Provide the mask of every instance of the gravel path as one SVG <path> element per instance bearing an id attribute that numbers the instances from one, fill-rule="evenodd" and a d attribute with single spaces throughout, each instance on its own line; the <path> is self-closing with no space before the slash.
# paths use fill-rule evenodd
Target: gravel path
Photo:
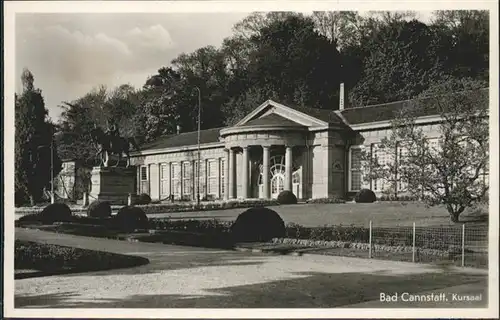
<path id="1" fill-rule="evenodd" d="M 152 262 L 148 265 L 122 270 L 105 271 L 81 274 L 15 280 L 15 307 L 42 307 L 63 308 L 74 307 L 97 308 L 118 308 L 207 307 L 328 307 L 343 306 L 377 299 L 381 290 L 392 291 L 400 290 L 417 291 L 436 290 L 464 284 L 486 289 L 485 272 L 469 270 L 451 275 L 451 271 L 430 266 L 400 262 L 370 260 L 353 258 L 309 255 L 301 257 L 263 255 L 240 252 L 145 243 L 139 243 L 91 238 L 22 229 L 16 229 L 16 238 L 20 239 L 67 245 L 96 250 L 104 250 L 117 253 L 134 254 L 146 257 Z"/>

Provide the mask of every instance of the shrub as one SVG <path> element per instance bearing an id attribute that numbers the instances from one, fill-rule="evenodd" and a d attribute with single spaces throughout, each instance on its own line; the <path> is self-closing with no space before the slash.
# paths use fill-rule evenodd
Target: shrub
<path id="1" fill-rule="evenodd" d="M 288 190 L 281 191 L 277 198 L 278 203 L 283 204 L 297 204 L 297 200 L 296 196 L 292 192 Z"/>
<path id="2" fill-rule="evenodd" d="M 268 208 L 250 208 L 239 215 L 234 223 L 231 227 L 231 231 L 235 242 L 265 242 L 270 240 L 273 238 L 277 238 L 284 237 L 286 231 L 284 223 L 280 216 L 274 211 Z"/>
<path id="3" fill-rule="evenodd" d="M 44 223 L 51 224 L 55 222 L 68 222 L 72 221 L 72 214 L 71 210 L 67 204 L 61 203 L 55 203 L 47 206 L 39 213 L 41 222 Z"/>
<path id="4" fill-rule="evenodd" d="M 139 205 L 146 205 L 151 203 L 151 198 L 148 194 L 144 193 L 143 193 L 139 195 L 138 196 L 136 202 Z"/>
<path id="5" fill-rule="evenodd" d="M 125 206 L 120 209 L 116 215 L 113 220 L 113 226 L 119 230 L 126 232 L 132 232 L 136 230 L 141 230 L 148 229 L 149 225 L 147 216 L 144 211 L 140 208 L 132 206 Z"/>
<path id="6" fill-rule="evenodd" d="M 358 203 L 372 203 L 376 201 L 376 196 L 374 192 L 369 189 L 362 189 L 356 194 L 355 198 L 355 202 Z"/>
<path id="7" fill-rule="evenodd" d="M 87 209 L 87 215 L 88 217 L 99 218 L 103 218 L 110 217 L 112 212 L 110 202 L 106 201 L 101 201 L 97 200 L 92 202 Z"/>

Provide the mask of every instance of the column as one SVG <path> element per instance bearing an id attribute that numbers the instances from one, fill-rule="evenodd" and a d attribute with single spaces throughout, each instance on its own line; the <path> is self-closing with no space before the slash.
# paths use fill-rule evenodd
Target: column
<path id="1" fill-rule="evenodd" d="M 204 162 L 204 189 L 203 196 L 204 198 L 208 198 L 208 159 L 205 159 Z"/>
<path id="2" fill-rule="evenodd" d="M 235 152 L 234 149 L 230 149 L 229 152 L 229 156 L 230 160 L 229 167 L 229 195 L 230 198 L 236 198 L 235 189 L 236 182 L 236 178 L 235 174 L 236 170 Z"/>
<path id="3" fill-rule="evenodd" d="M 168 164 L 168 194 L 166 194 L 170 197 L 173 193 L 172 178 L 172 164 L 170 161 Z"/>
<path id="4" fill-rule="evenodd" d="M 220 199 L 223 195 L 221 193 L 222 188 L 221 187 L 221 168 L 222 158 L 217 158 L 217 188 L 216 199 Z"/>
<path id="5" fill-rule="evenodd" d="M 290 146 L 286 146 L 285 157 L 285 183 L 284 190 L 292 191 L 292 158 L 293 160 L 292 151 L 292 147 Z"/>
<path id="6" fill-rule="evenodd" d="M 161 177 L 162 171 L 162 167 L 161 163 L 159 163 L 157 164 L 158 170 L 158 176 L 157 174 L 158 180 L 158 200 L 161 200 L 162 198 L 162 175 Z"/>
<path id="7" fill-rule="evenodd" d="M 249 148 L 250 147 L 247 146 L 243 147 L 243 153 L 242 160 L 243 164 L 242 169 L 243 173 L 242 180 L 242 189 L 243 197 L 244 199 L 248 198 L 249 182 Z"/>
<path id="8" fill-rule="evenodd" d="M 270 188 L 269 173 L 270 169 L 269 165 L 270 159 L 270 147 L 268 146 L 262 146 L 263 150 L 263 191 L 264 195 L 262 196 L 266 199 L 270 199 Z"/>
<path id="9" fill-rule="evenodd" d="M 226 154 L 226 158 L 224 171 L 224 181 L 225 187 L 224 198 L 225 200 L 229 200 L 230 196 L 229 187 L 230 189 L 230 184 L 229 180 L 230 172 L 229 168 L 230 160 L 230 154 L 229 149 L 225 149 Z"/>
<path id="10" fill-rule="evenodd" d="M 196 173 L 197 175 L 196 166 L 196 162 L 194 159 L 191 164 L 192 169 L 191 176 L 191 184 L 192 196 L 192 200 L 196 200 L 197 192 L 197 184 Z"/>

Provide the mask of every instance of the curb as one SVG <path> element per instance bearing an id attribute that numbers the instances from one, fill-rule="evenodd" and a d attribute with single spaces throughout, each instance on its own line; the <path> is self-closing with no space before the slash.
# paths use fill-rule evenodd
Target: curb
<path id="1" fill-rule="evenodd" d="M 296 251 L 286 252 L 281 252 L 277 250 L 273 249 L 261 249 L 251 248 L 239 247 L 235 247 L 234 249 L 235 251 L 244 252 L 259 253 L 274 254 L 283 255 L 296 256 L 300 256 L 304 255 L 304 253 Z"/>

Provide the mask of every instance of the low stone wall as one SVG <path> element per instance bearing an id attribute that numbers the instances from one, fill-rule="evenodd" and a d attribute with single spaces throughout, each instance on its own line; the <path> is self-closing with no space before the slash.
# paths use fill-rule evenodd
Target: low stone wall
<path id="1" fill-rule="evenodd" d="M 367 243 L 346 242 L 340 241 L 330 241 L 310 240 L 304 239 L 282 238 L 276 238 L 272 240 L 272 243 L 279 244 L 287 244 L 300 245 L 314 247 L 341 248 L 349 248 L 363 250 L 369 250 L 369 244 Z M 392 246 L 384 245 L 372 244 L 372 251 L 381 251 L 397 253 L 412 253 L 413 248 L 409 246 Z M 450 250 L 442 250 L 421 248 L 417 248 L 419 254 L 443 257 L 448 257 L 454 248 L 450 248 Z"/>

